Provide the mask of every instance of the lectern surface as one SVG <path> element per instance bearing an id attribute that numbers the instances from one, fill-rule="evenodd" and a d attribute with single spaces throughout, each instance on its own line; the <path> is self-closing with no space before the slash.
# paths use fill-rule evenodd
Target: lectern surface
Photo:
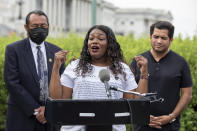
<path id="1" fill-rule="evenodd" d="M 148 100 L 138 99 L 140 100 L 134 99 L 129 99 L 128 102 L 125 99 L 110 99 L 88 100 L 60 100 L 48 99 L 46 105 L 45 114 L 47 121 L 53 124 L 66 125 L 103 125 L 122 124 L 131 123 L 131 121 L 130 114 L 132 114 L 132 123 L 135 124 L 145 125 L 149 123 L 149 114 L 150 116 L 149 109 L 150 103 Z M 128 103 L 129 101 L 131 109 L 132 113 L 131 113 L 130 112 Z"/>

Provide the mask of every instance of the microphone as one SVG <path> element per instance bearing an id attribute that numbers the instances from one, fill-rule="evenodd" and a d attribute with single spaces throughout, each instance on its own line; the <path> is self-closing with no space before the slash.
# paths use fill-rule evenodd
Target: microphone
<path id="1" fill-rule="evenodd" d="M 157 93 L 142 93 L 142 94 L 138 92 L 131 91 L 127 91 L 120 88 L 114 86 L 110 86 L 109 90 L 110 88 L 110 90 L 119 91 L 125 93 L 132 94 L 144 97 L 150 96 L 157 95 Z"/>
<path id="2" fill-rule="evenodd" d="M 111 93 L 109 89 L 110 89 L 110 87 L 108 83 L 108 82 L 110 79 L 110 74 L 108 70 L 104 69 L 102 69 L 102 71 L 101 69 L 99 73 L 99 77 L 101 81 L 102 82 L 103 82 L 105 86 L 107 96 L 109 97 L 107 98 L 111 98 Z"/>
<path id="3" fill-rule="evenodd" d="M 155 97 L 157 96 L 157 93 L 144 93 L 142 94 L 138 92 L 130 91 L 126 91 L 117 87 L 113 86 L 109 86 L 111 87 L 108 89 L 121 92 L 131 94 L 140 96 L 146 99 L 150 100 L 151 103 L 156 102 L 160 102 L 161 103 L 165 100 L 163 98 L 159 98 Z"/>
<path id="4" fill-rule="evenodd" d="M 110 90 L 119 91 L 125 93 L 132 94 L 140 96 L 144 96 L 146 94 L 140 94 L 139 92 L 129 91 L 124 90 L 114 86 L 110 86 Z"/>

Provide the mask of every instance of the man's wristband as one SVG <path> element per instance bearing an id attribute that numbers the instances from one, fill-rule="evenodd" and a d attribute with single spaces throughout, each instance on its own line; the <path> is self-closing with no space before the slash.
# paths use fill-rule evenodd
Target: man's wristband
<path id="1" fill-rule="evenodd" d="M 173 113 L 169 114 L 169 116 L 171 120 L 169 123 L 172 123 L 177 119 L 173 118 L 173 114 L 171 114 Z"/>
<path id="2" fill-rule="evenodd" d="M 148 80 L 149 74 L 141 74 L 140 77 L 140 79 L 144 79 Z"/>

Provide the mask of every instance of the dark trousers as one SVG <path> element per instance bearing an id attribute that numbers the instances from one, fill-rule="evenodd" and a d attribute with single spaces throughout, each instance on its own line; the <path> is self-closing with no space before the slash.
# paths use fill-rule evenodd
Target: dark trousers
<path id="1" fill-rule="evenodd" d="M 58 131 L 58 126 L 56 125 L 52 125 L 47 123 L 43 125 L 44 124 L 42 124 L 37 121 L 35 124 L 34 129 L 34 131 Z"/>
<path id="2" fill-rule="evenodd" d="M 134 125 L 134 131 L 179 131 L 179 126 L 178 126 L 175 124 L 169 124 L 162 126 L 162 128 L 161 129 L 153 128 L 152 128 L 148 126 L 142 126 Z"/>

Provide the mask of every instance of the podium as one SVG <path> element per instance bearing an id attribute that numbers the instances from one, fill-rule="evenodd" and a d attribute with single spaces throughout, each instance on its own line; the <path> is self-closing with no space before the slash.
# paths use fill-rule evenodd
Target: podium
<path id="1" fill-rule="evenodd" d="M 133 124 L 146 125 L 149 123 L 149 119 L 150 113 L 149 114 L 150 101 L 146 99 L 107 99 L 85 100 L 72 100 L 52 99 L 51 98 L 46 101 L 45 112 L 45 116 L 48 122 L 52 124 L 63 125 L 103 125 L 124 124 Z"/>

